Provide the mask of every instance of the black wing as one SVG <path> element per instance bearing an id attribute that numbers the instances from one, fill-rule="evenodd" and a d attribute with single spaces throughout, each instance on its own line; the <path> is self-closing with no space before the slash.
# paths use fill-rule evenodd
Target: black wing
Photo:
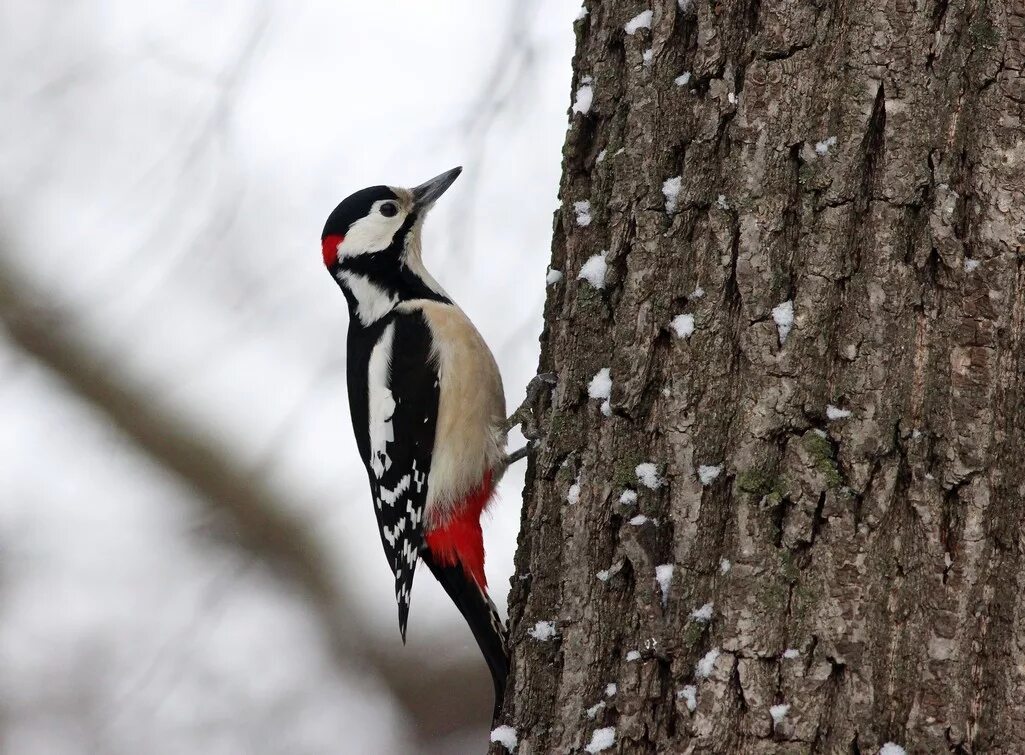
<path id="1" fill-rule="evenodd" d="M 350 407 L 358 445 L 367 470 L 383 546 L 394 575 L 401 635 L 405 641 L 411 587 L 423 540 L 424 516 L 439 400 L 439 377 L 431 353 L 430 329 L 420 312 L 390 315 L 373 328 L 356 334 L 350 331 L 349 343 Z M 376 348 L 390 353 L 390 364 L 383 386 L 379 380 L 381 355 L 373 356 Z M 353 367 L 370 377 L 363 391 L 353 389 Z M 381 405 L 381 389 L 391 393 Z"/>

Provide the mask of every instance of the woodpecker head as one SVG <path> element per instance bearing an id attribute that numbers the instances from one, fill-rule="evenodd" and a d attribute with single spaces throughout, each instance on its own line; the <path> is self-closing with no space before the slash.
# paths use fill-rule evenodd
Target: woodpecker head
<path id="1" fill-rule="evenodd" d="M 390 267 L 398 268 L 407 264 L 410 254 L 419 262 L 420 234 L 424 218 L 434 203 L 451 185 L 461 172 L 462 167 L 456 167 L 418 186 L 409 189 L 382 185 L 365 188 L 344 199 L 328 217 L 322 235 L 322 248 L 324 264 L 337 277 L 338 273 L 346 270 L 365 275 L 371 268 L 379 273 Z"/>

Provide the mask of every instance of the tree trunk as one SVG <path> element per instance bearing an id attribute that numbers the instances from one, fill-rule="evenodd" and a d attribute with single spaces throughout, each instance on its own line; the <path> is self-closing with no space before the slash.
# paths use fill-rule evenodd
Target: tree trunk
<path id="1" fill-rule="evenodd" d="M 886 0 L 876 3 L 781 0 L 656 0 L 648 29 L 638 0 L 592 1 L 578 27 L 571 118 L 551 263 L 565 278 L 550 285 L 540 369 L 558 373 L 559 386 L 541 409 L 547 434 L 529 468 L 510 610 L 513 673 L 502 722 L 517 729 L 518 753 L 596 752 L 611 737 L 609 752 L 876 753 L 888 741 L 914 752 L 1025 752 L 1025 506 L 1023 374 L 1025 370 L 1025 131 L 1025 7 L 1020 0 Z M 604 410 L 601 380 L 590 382 L 603 367 L 611 369 L 611 398 Z"/>

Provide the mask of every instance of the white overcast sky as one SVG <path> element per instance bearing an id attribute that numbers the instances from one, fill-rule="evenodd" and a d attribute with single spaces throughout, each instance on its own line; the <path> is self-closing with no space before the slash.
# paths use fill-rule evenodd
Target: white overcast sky
<path id="1" fill-rule="evenodd" d="M 429 268 L 474 320 L 497 355 L 512 409 L 536 367 L 546 271 L 567 115 L 576 0 L 509 2 L 183 2 L 12 0 L 0 4 L 0 190 L 5 234 L 15 239 L 19 264 L 70 313 L 103 362 L 148 387 L 153 401 L 196 420 L 261 475 L 290 492 L 328 541 L 375 627 L 415 664 L 418 638 L 445 636 L 476 654 L 471 637 L 425 569 L 414 586 L 408 649 L 399 645 L 391 583 L 349 423 L 344 375 L 346 313 L 343 298 L 322 267 L 318 236 L 328 212 L 348 193 L 374 183 L 413 185 L 460 163 L 466 170 L 427 222 L 424 258 Z M 194 536 L 202 523 L 188 494 L 0 337 L 0 712 L 9 753 L 318 753 L 403 751 L 403 724 L 377 690 L 330 671 L 300 604 L 236 553 Z M 486 532 L 489 580 L 503 613 L 518 524 L 523 466 L 507 476 Z M 531 6 L 518 44 L 510 44 L 514 5 Z M 292 723 L 284 732 L 272 714 L 286 710 Z"/>

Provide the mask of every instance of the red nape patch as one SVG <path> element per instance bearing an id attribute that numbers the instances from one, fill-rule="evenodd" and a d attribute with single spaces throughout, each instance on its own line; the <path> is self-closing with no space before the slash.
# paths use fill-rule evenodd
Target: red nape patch
<path id="1" fill-rule="evenodd" d="M 337 248 L 343 241 L 345 237 L 338 235 L 332 235 L 322 238 L 322 251 L 324 264 L 328 267 L 330 267 L 338 262 Z"/>
<path id="2" fill-rule="evenodd" d="M 475 580 L 482 589 L 488 588 L 484 569 L 484 552 L 480 517 L 493 492 L 492 475 L 490 469 L 485 475 L 480 485 L 454 506 L 452 515 L 445 525 L 426 534 L 426 544 L 438 562 L 444 565 L 454 565 L 459 562 L 468 576 Z"/>

